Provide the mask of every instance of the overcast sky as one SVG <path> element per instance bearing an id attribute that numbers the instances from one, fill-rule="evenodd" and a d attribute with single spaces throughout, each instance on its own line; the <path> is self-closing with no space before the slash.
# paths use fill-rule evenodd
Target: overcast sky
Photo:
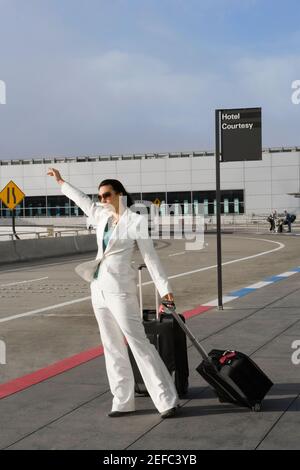
<path id="1" fill-rule="evenodd" d="M 6 85 L 6 104 L 0 104 L 0 159 L 29 157 L 86 155 L 214 149 L 214 108 L 261 107 L 263 111 L 263 146 L 300 146 L 300 106 L 292 103 L 292 82 L 300 79 L 300 6 L 298 0 L 26 0 L 0 0 L 0 78 Z"/>

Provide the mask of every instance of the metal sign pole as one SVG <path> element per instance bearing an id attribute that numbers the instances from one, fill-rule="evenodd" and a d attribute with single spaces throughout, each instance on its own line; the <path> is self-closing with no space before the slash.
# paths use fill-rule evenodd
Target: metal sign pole
<path id="1" fill-rule="evenodd" d="M 20 239 L 16 232 L 15 225 L 15 210 L 13 209 L 11 210 L 12 214 L 12 225 L 13 233 L 16 238 L 16 239 Z"/>
<path id="2" fill-rule="evenodd" d="M 223 310 L 222 279 L 222 261 L 221 238 L 221 202 L 220 179 L 220 117 L 221 111 L 216 109 L 215 114 L 215 146 L 216 168 L 216 211 L 217 233 L 217 272 L 218 294 L 218 306 L 219 310 Z"/>
<path id="3" fill-rule="evenodd" d="M 216 148 L 215 152 L 216 156 L 216 210 L 217 232 L 217 267 L 218 289 L 218 309 L 223 310 L 222 285 L 222 262 L 221 239 L 221 201 L 220 178 L 220 157 L 222 157 L 221 162 L 252 160 L 262 160 L 262 148 L 261 144 L 262 140 L 261 129 L 261 108 L 255 108 L 219 109 L 215 111 L 215 130 Z"/>

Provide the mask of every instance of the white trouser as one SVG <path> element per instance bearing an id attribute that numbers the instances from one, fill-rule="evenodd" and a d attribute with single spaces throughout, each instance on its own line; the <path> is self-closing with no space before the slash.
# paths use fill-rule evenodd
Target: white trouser
<path id="1" fill-rule="evenodd" d="M 142 376 L 150 396 L 159 412 L 163 412 L 177 405 L 178 401 L 176 389 L 171 376 L 155 348 L 149 341 L 145 333 L 140 316 L 138 301 L 136 295 L 127 293 L 115 294 L 102 291 L 98 281 L 94 280 L 91 284 L 92 303 L 95 315 L 99 326 L 105 358 L 106 367 L 110 388 L 113 395 L 112 411 L 135 411 L 134 378 L 124 338 L 127 340 Z"/>

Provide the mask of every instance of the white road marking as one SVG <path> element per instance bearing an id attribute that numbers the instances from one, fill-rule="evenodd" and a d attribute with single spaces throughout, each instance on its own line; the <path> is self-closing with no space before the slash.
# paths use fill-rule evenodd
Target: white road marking
<path id="1" fill-rule="evenodd" d="M 2 287 L 6 287 L 15 285 L 22 284 L 26 283 L 39 281 L 41 280 L 48 279 L 48 275 L 47 277 L 44 277 L 35 279 L 20 281 L 15 282 L 6 284 L 0 284 L 0 288 Z"/>
<path id="2" fill-rule="evenodd" d="M 222 263 L 222 267 L 223 266 L 251 259 L 268 254 L 272 253 L 279 250 L 283 249 L 285 246 L 284 244 L 279 242 L 263 239 L 244 237 L 245 239 L 256 240 L 264 241 L 272 243 L 279 245 L 277 248 L 259 253 L 254 255 L 251 255 L 247 257 L 240 258 L 226 262 Z M 168 277 L 168 279 L 173 279 L 204 271 L 216 268 L 217 264 L 214 265 L 205 267 L 194 270 L 181 273 L 174 275 Z M 147 282 L 142 284 L 145 285 L 152 284 L 153 282 L 154 281 L 149 281 Z"/>
<path id="3" fill-rule="evenodd" d="M 223 304 L 227 303 L 238 298 L 237 296 L 223 296 L 222 298 Z M 202 305 L 206 306 L 218 306 L 218 298 Z"/>
<path id="4" fill-rule="evenodd" d="M 93 259 L 95 259 L 91 256 L 90 256 L 86 258 L 79 258 L 67 259 L 63 261 L 56 262 L 44 264 L 40 264 L 28 266 L 26 266 L 19 268 L 14 268 L 1 271 L 0 269 L 0 275 L 5 273 L 21 271 L 25 271 L 32 270 L 36 268 L 42 268 L 52 266 L 60 265 L 72 262 L 77 262 L 79 263 Z M 40 260 L 35 260 L 38 261 L 42 261 Z"/>
<path id="5" fill-rule="evenodd" d="M 62 318 L 79 317 L 95 317 L 94 314 L 70 314 L 51 313 L 47 314 L 41 314 L 41 316 L 48 317 L 58 317 Z"/>
<path id="6" fill-rule="evenodd" d="M 264 287 L 268 285 L 273 284 L 273 282 L 271 281 L 260 281 L 262 282 L 258 282 L 254 284 L 247 286 L 246 287 L 246 288 L 257 289 Z"/>
<path id="7" fill-rule="evenodd" d="M 181 255 L 186 253 L 184 250 L 183 252 L 179 252 L 172 254 L 167 255 L 169 256 L 169 257 Z"/>
<path id="8" fill-rule="evenodd" d="M 276 276 L 281 277 L 288 277 L 296 273 L 292 271 L 293 272 L 288 272 L 290 271 L 286 272 L 276 275 Z"/>
<path id="9" fill-rule="evenodd" d="M 90 299 L 92 297 L 86 297 L 58 304 L 27 312 L 7 317 L 0 319 L 0 323 L 2 323 L 36 314 L 47 311 L 52 310 L 73 304 L 85 301 Z M 251 240 L 258 240 L 279 245 L 278 247 L 271 250 L 266 251 L 262 252 L 256 254 L 222 263 L 223 266 L 251 259 L 268 254 L 273 253 L 284 248 L 286 246 L 282 243 L 265 239 L 252 238 L 248 237 L 242 237 Z M 194 270 L 177 274 L 167 278 L 172 279 L 177 278 L 204 271 L 216 268 L 217 264 Z M 146 285 L 153 284 L 153 281 L 143 282 L 142 285 Z"/>
<path id="10" fill-rule="evenodd" d="M 50 306 L 35 310 L 15 315 L 10 316 L 2 319 L 0 319 L 0 323 L 2 323 L 13 320 L 29 316 L 43 312 L 56 309 L 59 308 L 73 304 L 85 301 L 90 299 L 90 296 L 87 297 L 78 299 Z"/>

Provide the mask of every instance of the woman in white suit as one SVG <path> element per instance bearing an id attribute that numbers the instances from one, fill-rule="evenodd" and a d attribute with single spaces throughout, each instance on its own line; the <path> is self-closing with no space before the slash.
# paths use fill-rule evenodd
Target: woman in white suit
<path id="1" fill-rule="evenodd" d="M 137 244 L 157 289 L 161 297 L 172 301 L 174 300 L 168 280 L 148 233 L 148 223 L 147 218 L 132 211 L 128 207 L 132 201 L 122 184 L 117 180 L 105 180 L 100 183 L 98 190 L 100 205 L 93 202 L 87 195 L 63 180 L 58 170 L 50 168 L 47 175 L 54 176 L 64 194 L 83 210 L 96 227 L 98 252 L 95 260 L 83 263 L 76 267 L 76 272 L 84 279 L 90 283 L 92 304 L 99 327 L 104 351 L 106 367 L 110 388 L 113 395 L 112 408 L 108 416 L 118 417 L 135 411 L 134 378 L 124 337 L 129 344 L 149 393 L 162 418 L 168 418 L 175 414 L 178 402 L 178 397 L 172 378 L 155 348 L 147 338 L 141 321 L 136 289 L 136 272 L 131 263 L 134 246 Z M 127 199 L 127 205 L 123 202 Z"/>

